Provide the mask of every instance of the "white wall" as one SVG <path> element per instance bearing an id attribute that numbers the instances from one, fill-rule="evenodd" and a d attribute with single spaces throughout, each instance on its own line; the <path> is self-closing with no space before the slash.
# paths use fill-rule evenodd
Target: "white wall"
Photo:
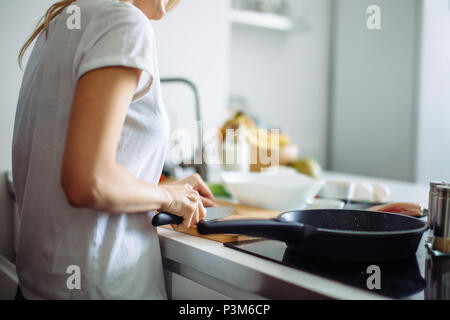
<path id="1" fill-rule="evenodd" d="M 419 119 L 419 135 L 417 171 L 417 181 L 428 182 L 432 180 L 443 180 L 450 181 L 450 40 L 449 36 L 450 28 L 450 4 L 448 0 L 425 0 L 423 8 L 423 22 L 422 77 L 420 89 L 421 93 Z"/>
<path id="2" fill-rule="evenodd" d="M 403 180 L 412 180 L 414 172 L 414 150 L 416 131 L 414 124 L 414 114 L 417 95 L 416 86 L 418 67 L 418 45 L 420 26 L 418 17 L 419 1 L 411 0 L 337 0 L 336 46 L 333 55 L 334 60 L 333 95 L 333 119 L 332 123 L 330 161 L 332 170 Z M 366 27 L 367 7 L 375 4 L 381 7 L 381 30 L 371 31 Z"/>
<path id="3" fill-rule="evenodd" d="M 17 100 L 20 88 L 22 73 L 18 66 L 17 58 L 20 48 L 31 33 L 39 20 L 53 1 L 47 0 L 15 0 L 13 1 L 3 1 L 0 13 L 0 41 L 2 45 L 0 64 L 2 72 L 0 76 L 0 96 L 2 100 L 0 110 L 0 173 L 2 174 L 0 178 L 0 254 L 4 255 L 10 259 L 13 259 L 13 223 L 11 209 L 11 205 L 7 194 L 5 181 L 2 173 L 7 170 L 11 170 L 11 146 L 14 122 L 14 117 Z"/>
<path id="4" fill-rule="evenodd" d="M 162 20 L 154 23 L 155 32 L 157 38 L 160 73 L 161 77 L 185 77 L 196 83 L 200 95 L 202 115 L 206 128 L 217 128 L 225 118 L 226 103 L 228 98 L 229 42 L 230 31 L 228 19 L 228 12 L 230 5 L 230 0 L 213 1 L 209 0 L 184 0 Z M 172 122 L 178 121 L 182 123 L 172 123 L 172 127 L 180 127 L 194 120 L 194 103 L 191 92 L 184 86 L 164 85 L 163 90 L 167 109 L 176 119 L 171 118 Z"/>
<path id="5" fill-rule="evenodd" d="M 301 149 L 301 155 L 314 157 L 324 164 L 326 157 L 326 129 L 328 89 L 330 6 L 330 0 L 305 0 L 301 1 L 293 0 L 291 4 L 291 14 L 305 22 L 309 29 L 305 31 L 295 31 L 291 33 L 287 33 L 243 26 L 234 26 L 232 32 L 231 77 L 230 91 L 232 95 L 244 96 L 247 100 L 251 109 L 265 120 L 270 125 L 285 131 Z"/>

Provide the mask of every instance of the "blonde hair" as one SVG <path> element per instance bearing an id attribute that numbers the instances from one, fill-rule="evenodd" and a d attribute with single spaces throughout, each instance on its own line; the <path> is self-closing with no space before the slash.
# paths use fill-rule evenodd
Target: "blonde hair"
<path id="1" fill-rule="evenodd" d="M 38 25 L 34 32 L 28 39 L 21 49 L 18 58 L 20 68 L 22 68 L 23 57 L 26 51 L 32 43 L 39 35 L 44 29 L 47 38 L 50 24 L 53 19 L 57 16 L 66 8 L 71 4 L 77 0 L 64 0 L 55 3 L 49 8 L 44 16 L 39 20 Z M 166 10 L 168 11 L 172 10 L 181 0 L 168 0 L 168 5 L 167 3 Z"/>
<path id="2" fill-rule="evenodd" d="M 26 51 L 32 43 L 44 29 L 47 37 L 48 36 L 48 32 L 51 21 L 63 11 L 67 7 L 76 0 L 64 0 L 58 2 L 54 4 L 48 9 L 46 13 L 39 21 L 37 27 L 33 33 L 23 46 L 20 51 L 18 59 L 19 61 L 19 65 L 22 69 L 22 63 L 23 57 Z"/>
<path id="3" fill-rule="evenodd" d="M 171 10 L 181 1 L 179 0 L 168 0 L 168 3 L 166 7 L 166 11 L 170 11 Z"/>

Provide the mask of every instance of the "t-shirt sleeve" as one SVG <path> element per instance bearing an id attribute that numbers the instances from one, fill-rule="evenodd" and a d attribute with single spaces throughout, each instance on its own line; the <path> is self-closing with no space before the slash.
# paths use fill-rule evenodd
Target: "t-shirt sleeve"
<path id="1" fill-rule="evenodd" d="M 133 100 L 137 100 L 150 90 L 154 75 L 154 37 L 152 27 L 149 20 L 135 8 L 124 7 L 119 5 L 114 6 L 107 10 L 102 10 L 101 14 L 94 15 L 86 25 L 77 50 L 74 57 L 74 68 L 73 72 L 75 83 L 85 74 L 90 71 L 104 67 L 115 66 L 120 66 L 137 68 L 143 71 L 137 88 L 134 95 Z"/>

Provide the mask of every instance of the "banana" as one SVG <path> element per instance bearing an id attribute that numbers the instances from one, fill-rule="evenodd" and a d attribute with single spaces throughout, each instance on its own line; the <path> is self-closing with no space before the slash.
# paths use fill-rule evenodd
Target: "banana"
<path id="1" fill-rule="evenodd" d="M 225 140 L 226 136 L 226 130 L 229 129 L 237 130 L 242 126 L 247 129 L 246 131 L 247 139 L 251 146 L 256 147 L 268 149 L 272 149 L 272 141 L 278 142 L 276 146 L 277 148 L 281 148 L 290 145 L 291 142 L 289 137 L 282 133 L 276 134 L 272 134 L 269 130 L 258 128 L 255 123 L 251 118 L 240 112 L 238 112 L 230 119 L 224 124 L 220 130 L 223 139 Z"/>

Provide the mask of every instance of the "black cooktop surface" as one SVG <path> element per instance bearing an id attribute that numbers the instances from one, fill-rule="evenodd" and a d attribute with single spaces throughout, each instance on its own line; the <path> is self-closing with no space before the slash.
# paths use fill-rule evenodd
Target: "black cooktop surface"
<path id="1" fill-rule="evenodd" d="M 300 270 L 314 274 L 391 298 L 400 299 L 416 299 L 420 300 L 427 299 L 450 299 L 450 258 L 440 257 L 434 257 L 425 246 L 425 236 L 424 236 L 415 257 L 405 260 L 386 263 L 346 263 L 317 260 L 298 256 L 288 250 L 284 242 L 269 240 L 252 240 L 225 244 L 225 246 Z M 380 289 L 369 289 L 367 283 L 375 283 L 370 276 L 374 274 L 372 270 L 368 270 L 368 266 L 377 265 L 380 269 Z"/>

